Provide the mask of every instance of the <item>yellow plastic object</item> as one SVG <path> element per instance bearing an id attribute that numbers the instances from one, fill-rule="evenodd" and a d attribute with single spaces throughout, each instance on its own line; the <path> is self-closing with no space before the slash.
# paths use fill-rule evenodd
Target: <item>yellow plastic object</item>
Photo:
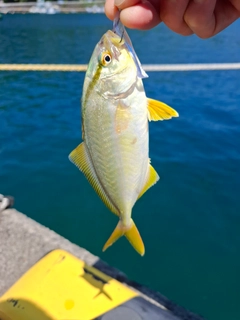
<path id="1" fill-rule="evenodd" d="M 139 295 L 136 292 L 123 285 L 114 279 L 104 274 L 96 269 L 85 264 L 84 262 L 67 252 L 62 250 L 54 250 L 45 256 L 23 275 L 0 299 L 0 320 L 91 320 L 101 315 L 135 297 Z"/>

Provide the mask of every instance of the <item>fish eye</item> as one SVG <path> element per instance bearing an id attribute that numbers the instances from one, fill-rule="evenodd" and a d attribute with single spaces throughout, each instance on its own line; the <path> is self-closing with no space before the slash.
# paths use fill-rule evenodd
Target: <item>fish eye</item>
<path id="1" fill-rule="evenodd" d="M 112 59 L 111 55 L 107 52 L 103 52 L 105 53 L 102 53 L 100 59 L 100 63 L 104 66 L 106 66 L 111 63 Z"/>

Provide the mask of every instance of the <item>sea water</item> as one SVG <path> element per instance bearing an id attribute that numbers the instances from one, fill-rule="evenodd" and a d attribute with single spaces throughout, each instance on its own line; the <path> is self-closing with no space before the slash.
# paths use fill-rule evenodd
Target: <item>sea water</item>
<path id="1" fill-rule="evenodd" d="M 240 80 L 240 70 L 219 71 L 148 72 L 149 78 L 143 81 L 148 97 L 162 100 L 177 110 L 181 117 L 169 121 L 150 123 L 150 155 L 152 164 L 161 177 L 160 181 L 143 196 L 133 208 L 133 217 L 146 245 L 146 255 L 140 258 L 124 237 L 102 254 L 102 247 L 119 220 L 103 204 L 82 174 L 68 161 L 68 155 L 81 141 L 80 101 L 85 73 L 69 72 L 34 72 L 0 71 L 0 193 L 14 195 L 17 209 L 83 247 L 124 272 L 131 278 L 159 291 L 177 303 L 211 320 L 240 320 L 239 300 L 240 294 Z M 6 15 L 0 22 L 0 63 L 36 63 L 87 64 L 96 43 L 107 30 L 112 28 L 112 23 L 102 14 L 63 15 Z M 240 62 L 240 20 L 221 33 L 209 40 L 201 40 L 195 36 L 185 37 L 175 34 L 162 25 L 148 31 L 128 31 L 141 62 L 145 64 L 217 63 Z"/>

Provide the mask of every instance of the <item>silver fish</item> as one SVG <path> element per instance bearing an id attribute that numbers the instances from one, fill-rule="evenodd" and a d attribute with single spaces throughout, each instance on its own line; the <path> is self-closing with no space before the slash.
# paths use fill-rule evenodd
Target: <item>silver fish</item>
<path id="1" fill-rule="evenodd" d="M 164 120 L 179 116 L 177 112 L 166 104 L 146 97 L 142 81 L 141 65 L 136 62 L 136 54 L 126 37 L 110 30 L 105 33 L 97 44 L 91 57 L 85 77 L 82 98 L 82 134 L 83 142 L 69 154 L 70 160 L 81 170 L 101 199 L 110 210 L 120 218 L 117 226 L 103 248 L 105 250 L 124 234 L 139 254 L 144 255 L 145 251 L 143 242 L 136 226 L 131 217 L 134 204 L 148 189 L 158 181 L 159 176 L 150 163 L 149 154 L 149 136 L 148 121 Z"/>

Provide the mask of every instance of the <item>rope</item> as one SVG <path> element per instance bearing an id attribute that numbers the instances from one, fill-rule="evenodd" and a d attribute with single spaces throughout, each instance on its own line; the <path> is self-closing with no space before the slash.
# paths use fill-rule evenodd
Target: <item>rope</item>
<path id="1" fill-rule="evenodd" d="M 208 64 L 176 64 L 156 65 L 143 65 L 143 67 L 145 71 L 193 71 L 214 70 L 239 70 L 240 68 L 240 63 L 210 63 Z"/>
<path id="2" fill-rule="evenodd" d="M 67 65 L 59 64 L 0 64 L 0 70 L 3 71 L 75 71 L 79 72 L 80 71 L 86 71 L 87 67 L 87 65 L 71 65 L 65 64 Z"/>
<path id="3" fill-rule="evenodd" d="M 215 70 L 240 70 L 240 63 L 210 63 L 208 64 L 177 64 L 153 65 L 147 64 L 149 65 L 143 65 L 143 69 L 146 71 L 153 71 L 157 72 L 162 71 L 192 71 Z M 87 70 L 87 65 L 85 64 L 74 65 L 68 64 L 10 64 L 0 64 L 0 71 L 52 71 L 75 72 L 82 72 Z"/>

